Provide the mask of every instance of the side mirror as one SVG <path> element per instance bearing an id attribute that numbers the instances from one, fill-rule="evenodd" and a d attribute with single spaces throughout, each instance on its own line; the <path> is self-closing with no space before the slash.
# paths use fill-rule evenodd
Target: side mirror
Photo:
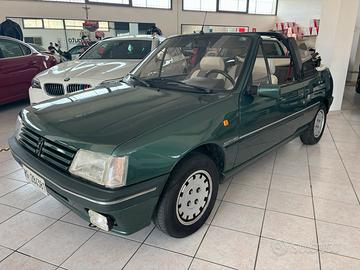
<path id="1" fill-rule="evenodd" d="M 258 88 L 257 92 L 258 96 L 262 97 L 266 97 L 276 99 L 280 98 L 280 87 L 277 85 L 260 85 Z"/>

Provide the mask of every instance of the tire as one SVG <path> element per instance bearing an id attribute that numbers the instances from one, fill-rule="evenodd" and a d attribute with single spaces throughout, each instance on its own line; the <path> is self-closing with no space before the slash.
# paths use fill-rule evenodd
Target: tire
<path id="1" fill-rule="evenodd" d="M 324 132 L 326 124 L 327 116 L 327 109 L 325 105 L 321 104 L 319 109 L 316 114 L 313 120 L 310 124 L 309 126 L 300 137 L 301 140 L 303 144 L 308 145 L 313 145 L 317 144 L 320 140 Z"/>
<path id="2" fill-rule="evenodd" d="M 194 152 L 187 157 L 176 166 L 171 175 L 159 201 L 157 209 L 154 216 L 154 220 L 155 224 L 160 230 L 169 235 L 176 238 L 182 238 L 190 235 L 195 232 L 205 223 L 213 208 L 217 195 L 220 175 L 217 167 L 213 160 L 203 153 Z"/>

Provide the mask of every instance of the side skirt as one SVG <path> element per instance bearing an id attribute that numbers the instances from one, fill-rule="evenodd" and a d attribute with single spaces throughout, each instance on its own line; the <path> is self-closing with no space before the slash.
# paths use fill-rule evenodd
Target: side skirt
<path id="1" fill-rule="evenodd" d="M 221 183 L 226 181 L 241 171 L 241 170 L 257 161 L 259 159 L 265 156 L 283 145 L 284 145 L 291 141 L 297 137 L 299 137 L 308 127 L 308 125 L 301 127 L 295 134 L 294 134 L 283 141 L 275 145 L 271 148 L 258 155 L 239 165 L 228 171 L 223 173 L 223 177 L 222 178 Z"/>

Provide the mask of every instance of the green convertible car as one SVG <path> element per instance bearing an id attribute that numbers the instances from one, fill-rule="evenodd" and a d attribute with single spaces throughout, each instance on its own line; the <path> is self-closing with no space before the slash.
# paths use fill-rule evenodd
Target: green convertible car
<path id="1" fill-rule="evenodd" d="M 51 195 L 88 221 L 99 228 L 125 234 L 133 233 L 150 224 L 151 220 L 163 231 L 174 237 L 184 237 L 193 233 L 203 225 L 213 208 L 220 183 L 248 164 L 297 136 L 307 145 L 316 144 L 322 136 L 332 98 L 333 81 L 330 72 L 326 67 L 319 67 L 312 57 L 302 57 L 294 39 L 275 33 L 212 33 L 175 36 L 168 39 L 146 57 L 132 72 L 120 81 L 51 100 L 24 109 L 19 115 L 15 134 L 9 141 L 12 154 L 24 169 L 27 179 L 45 193 Z"/>

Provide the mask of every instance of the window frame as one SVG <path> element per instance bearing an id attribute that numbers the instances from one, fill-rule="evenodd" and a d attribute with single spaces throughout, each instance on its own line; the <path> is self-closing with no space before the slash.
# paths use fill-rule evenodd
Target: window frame
<path id="1" fill-rule="evenodd" d="M 151 7 L 139 6 L 133 6 L 132 1 L 133 0 L 129 0 L 129 4 L 105 3 L 107 2 L 101 3 L 103 2 L 93 2 L 90 0 L 84 0 L 84 2 L 83 3 L 75 2 L 69 2 L 65 0 L 52 1 L 46 0 L 38 0 L 44 2 L 61 3 L 78 4 L 82 5 L 86 4 L 93 5 L 114 6 L 126 7 L 135 8 L 141 8 L 161 10 L 173 10 L 173 1 L 175 0 L 169 0 L 170 2 L 170 8 Z"/>
<path id="2" fill-rule="evenodd" d="M 22 25 L 23 29 L 44 29 L 44 25 L 43 18 L 22 18 Z M 27 20 L 41 20 L 42 26 L 40 27 L 26 27 L 24 22 Z"/>
<path id="3" fill-rule="evenodd" d="M 219 9 L 220 4 L 220 0 L 215 0 L 216 2 L 216 9 L 215 11 L 197 10 L 188 9 L 184 9 L 184 1 L 186 0 L 182 0 L 182 11 L 197 12 L 209 12 L 216 13 L 214 12 L 221 13 L 226 13 L 241 14 L 245 14 L 263 16 L 277 16 L 278 12 L 278 6 L 279 0 L 275 0 L 276 2 L 275 14 L 266 14 L 258 13 L 260 14 L 254 13 L 249 13 L 249 4 L 250 0 L 247 0 L 247 7 L 246 11 L 233 11 L 223 10 Z"/>

